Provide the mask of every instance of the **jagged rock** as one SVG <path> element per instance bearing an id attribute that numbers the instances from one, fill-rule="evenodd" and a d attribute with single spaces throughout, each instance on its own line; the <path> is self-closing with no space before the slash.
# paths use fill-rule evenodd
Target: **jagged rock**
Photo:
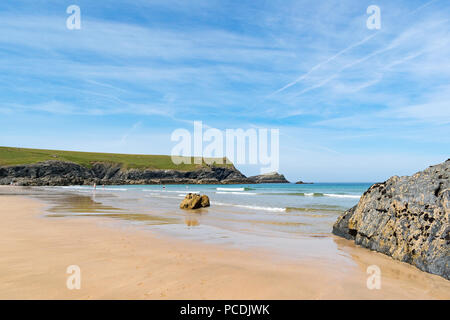
<path id="1" fill-rule="evenodd" d="M 201 198 L 201 207 L 209 207 L 210 205 L 209 197 L 205 195 L 202 195 Z"/>
<path id="2" fill-rule="evenodd" d="M 409 263 L 424 271 L 442 276 L 450 281 L 450 227 L 449 223 L 450 205 L 450 159 L 444 163 L 434 166 L 410 176 L 399 177 L 395 176 L 384 182 L 372 185 L 363 195 L 358 204 L 339 217 L 333 227 L 333 234 L 355 241 L 358 245 L 386 254 L 397 260 Z"/>
<path id="3" fill-rule="evenodd" d="M 254 183 L 253 181 L 248 178 L 244 178 L 246 177 L 242 178 L 228 178 L 220 181 L 221 184 L 250 184 Z"/>
<path id="4" fill-rule="evenodd" d="M 208 196 L 191 193 L 190 193 L 185 196 L 185 197 L 183 201 L 181 202 L 180 207 L 182 209 L 196 209 L 210 206 L 210 204 Z"/>
<path id="5" fill-rule="evenodd" d="M 283 175 L 276 172 L 270 172 L 272 173 L 268 173 L 249 177 L 248 179 L 252 181 L 252 183 L 258 183 L 256 184 L 263 183 L 290 183 Z"/>
<path id="6" fill-rule="evenodd" d="M 204 179 L 198 180 L 197 184 L 220 184 L 220 181 L 218 179 L 214 178 L 206 178 Z"/>
<path id="7" fill-rule="evenodd" d="M 226 167 L 207 166 L 191 171 L 165 170 L 141 169 L 123 169 L 119 164 L 99 163 L 95 163 L 89 168 L 70 162 L 58 161 L 48 161 L 26 165 L 6 166 L 0 167 L 0 185 L 8 185 L 12 182 L 18 185 L 31 186 L 39 186 L 44 185 L 48 186 L 65 185 L 92 185 L 93 183 L 109 185 L 138 184 L 186 184 L 209 183 L 221 184 L 244 183 L 252 183 L 239 171 L 233 167 Z"/>

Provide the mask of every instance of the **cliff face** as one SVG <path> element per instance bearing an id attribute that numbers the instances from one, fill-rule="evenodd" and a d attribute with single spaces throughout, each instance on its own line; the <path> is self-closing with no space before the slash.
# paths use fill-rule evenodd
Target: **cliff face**
<path id="1" fill-rule="evenodd" d="M 450 160 L 417 173 L 410 177 L 392 177 L 384 183 L 375 184 L 368 189 L 361 198 L 358 204 L 339 217 L 333 227 L 333 234 L 353 240 L 359 245 L 388 255 L 398 260 L 412 264 L 424 271 L 439 275 L 450 280 L 450 227 L 449 223 L 450 205 Z"/>
<path id="2" fill-rule="evenodd" d="M 200 184 L 213 183 L 224 184 L 251 183 L 241 172 L 234 168 L 210 167 L 204 167 L 194 171 L 160 170 L 122 169 L 118 164 L 96 163 L 90 168 L 85 167 L 71 162 L 55 161 L 46 161 L 38 163 L 27 165 L 8 166 L 0 167 L 0 184 L 6 185 L 12 182 L 19 185 L 34 186 L 79 185 L 106 184 L 104 185 L 119 184 Z"/>
<path id="3" fill-rule="evenodd" d="M 270 173 L 254 176 L 247 178 L 253 181 L 253 183 L 258 183 L 256 184 L 263 183 L 289 183 L 289 181 L 283 175 L 276 172 L 272 172 L 274 173 Z"/>

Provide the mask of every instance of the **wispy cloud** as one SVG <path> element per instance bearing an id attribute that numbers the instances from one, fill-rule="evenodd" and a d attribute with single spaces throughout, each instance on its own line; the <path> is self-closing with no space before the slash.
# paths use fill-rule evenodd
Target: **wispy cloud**
<path id="1" fill-rule="evenodd" d="M 354 48 L 355 48 L 365 43 L 377 35 L 379 33 L 375 33 L 371 35 L 362 40 L 355 43 L 340 51 L 336 54 L 314 66 L 307 72 L 299 77 L 293 81 L 287 84 L 281 88 L 277 90 L 268 96 L 270 96 L 279 93 L 296 84 L 308 78 L 308 76 L 316 70 L 330 62 L 334 60 L 340 56 Z"/>
<path id="2" fill-rule="evenodd" d="M 124 144 L 127 142 L 128 137 L 142 125 L 142 121 L 137 121 L 139 122 L 134 123 L 130 129 L 122 136 L 119 142 L 119 144 L 123 145 Z"/>
<path id="3" fill-rule="evenodd" d="M 314 1 L 274 0 L 269 2 L 239 1 L 223 1 L 139 0 L 131 2 L 120 0 L 114 2 L 78 0 L 82 10 L 82 30 L 72 31 L 65 28 L 66 11 L 59 1 L 32 1 L 0 2 L 0 144 L 17 145 L 42 141 L 42 147 L 63 146 L 66 140 L 74 144 L 80 133 L 98 130 L 95 142 L 78 142 L 77 146 L 108 146 L 108 151 L 144 152 L 139 145 L 152 140 L 152 149 L 170 153 L 169 132 L 181 126 L 189 128 L 196 119 L 215 127 L 266 127 L 283 129 L 282 158 L 291 159 L 293 168 L 297 158 L 318 157 L 325 163 L 333 154 L 347 160 L 361 152 L 375 154 L 387 147 L 377 141 L 389 141 L 393 146 L 390 152 L 401 154 L 412 152 L 409 144 L 403 141 L 415 141 L 437 158 L 449 139 L 432 140 L 439 133 L 449 134 L 448 96 L 450 77 L 450 3 L 440 0 L 423 0 L 378 1 L 382 14 L 381 31 L 368 30 L 366 9 L 373 2 L 350 0 Z M 310 159 L 309 168 L 322 175 Z"/>

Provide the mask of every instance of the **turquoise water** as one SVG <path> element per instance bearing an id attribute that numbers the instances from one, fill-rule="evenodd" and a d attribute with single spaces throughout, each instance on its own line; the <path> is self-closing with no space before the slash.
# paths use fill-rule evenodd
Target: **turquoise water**
<path id="1" fill-rule="evenodd" d="M 230 244 L 236 246 L 261 246 L 265 248 L 271 247 L 278 250 L 289 248 L 298 252 L 298 238 L 328 238 L 326 247 L 330 247 L 331 231 L 333 224 L 341 213 L 357 204 L 362 193 L 370 187 L 371 183 L 319 183 L 302 185 L 290 184 L 226 185 L 149 185 L 99 186 L 95 189 L 88 186 L 50 187 L 44 189 L 57 190 L 68 196 L 53 208 L 48 216 L 96 216 L 103 215 L 125 223 L 137 224 L 151 230 L 189 239 Z M 179 204 L 189 192 L 209 195 L 211 207 L 193 211 L 179 209 Z"/>

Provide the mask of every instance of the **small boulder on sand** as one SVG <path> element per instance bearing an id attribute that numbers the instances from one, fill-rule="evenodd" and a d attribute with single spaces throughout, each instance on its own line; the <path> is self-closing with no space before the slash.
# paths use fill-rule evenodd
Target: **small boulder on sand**
<path id="1" fill-rule="evenodd" d="M 196 209 L 210 206 L 210 204 L 208 196 L 190 193 L 189 194 L 188 193 L 182 202 L 181 201 L 180 208 L 183 209 Z"/>

